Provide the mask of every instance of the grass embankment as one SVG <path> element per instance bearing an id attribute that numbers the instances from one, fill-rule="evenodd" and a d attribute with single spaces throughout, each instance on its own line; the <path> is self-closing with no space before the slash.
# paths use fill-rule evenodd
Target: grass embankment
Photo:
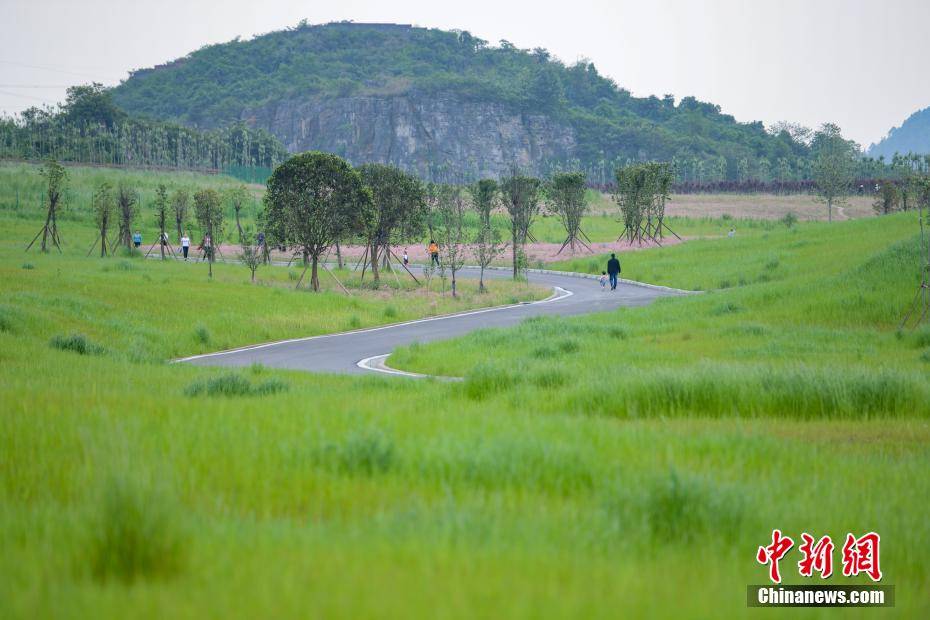
<path id="1" fill-rule="evenodd" d="M 684 418 L 674 399 L 658 399 L 649 419 L 624 420 L 606 406 L 558 407 L 583 387 L 571 381 L 580 367 L 591 401 L 610 402 L 619 372 L 589 372 L 596 346 L 610 344 L 604 367 L 634 347 L 644 356 L 654 346 L 658 362 L 637 368 L 644 377 L 680 359 L 679 343 L 694 349 L 680 358 L 683 372 L 697 356 L 728 360 L 733 381 L 755 366 L 739 357 L 738 343 L 757 356 L 769 341 L 772 356 L 803 362 L 834 338 L 790 342 L 764 308 L 787 296 L 815 303 L 816 282 L 773 280 L 694 299 L 676 299 L 606 317 L 530 324 L 485 344 L 485 357 L 499 356 L 507 378 L 525 367 L 527 382 L 541 370 L 521 366 L 527 330 L 537 330 L 533 349 L 552 348 L 569 379 L 490 388 L 374 377 L 334 377 L 256 368 L 230 375 L 228 371 L 162 363 L 158 358 L 196 344 L 194 332 L 202 321 L 213 339 L 241 337 L 239 317 L 270 313 L 292 320 L 288 302 L 303 308 L 321 296 L 246 283 L 245 268 L 219 265 L 217 282 L 206 284 L 204 266 L 82 259 L 83 251 L 39 257 L 21 255 L 22 234 L 41 225 L 38 219 L 0 221 L 0 293 L 10 310 L 0 333 L 0 614 L 5 617 L 136 617 L 436 617 L 617 617 L 729 617 L 754 614 L 745 607 L 745 585 L 766 579 L 754 553 L 777 526 L 797 540 L 803 530 L 841 540 L 846 531 L 882 534 L 883 583 L 896 585 L 896 616 L 927 617 L 930 537 L 924 498 L 930 495 L 930 429 L 920 411 L 876 411 L 870 421 L 855 412 L 844 419 L 798 420 L 790 407 L 752 420 L 699 407 Z M 912 372 L 922 351 L 913 334 L 896 341 L 887 318 L 869 326 L 872 302 L 883 293 L 892 305 L 914 285 L 908 278 L 869 281 L 883 250 L 878 237 L 847 265 L 833 267 L 836 280 L 847 270 L 880 287 L 836 322 L 831 313 L 792 314 L 797 327 L 809 322 L 848 341 L 839 366 L 883 372 L 885 346 L 898 346 L 903 361 L 889 372 Z M 182 321 L 171 318 L 181 297 L 215 288 L 236 299 L 232 310 L 209 305 L 207 292 L 192 301 Z M 77 329 L 87 333 L 99 350 L 66 339 L 53 345 L 50 337 Z M 781 564 L 786 583 L 798 583 L 796 547 Z M 474 360 L 471 339 L 450 353 Z M 315 307 L 306 326 L 329 315 Z M 866 583 L 836 575 L 832 583 Z M 731 260 L 757 260 L 750 251 Z M 286 323 L 267 329 L 305 329 Z M 62 233 L 70 247 L 74 228 Z"/>
<path id="2" fill-rule="evenodd" d="M 919 249 L 912 215 L 832 225 L 810 224 L 798 229 L 779 229 L 754 237 L 691 242 L 682 246 L 627 255 L 623 275 L 680 287 L 710 288 L 715 285 L 731 288 L 682 299 L 663 299 L 647 310 L 634 309 L 570 320 L 544 319 L 529 321 L 515 330 L 490 330 L 447 342 L 403 348 L 390 357 L 391 366 L 443 375 L 466 376 L 465 391 L 476 397 L 499 397 L 550 411 L 594 412 L 625 417 L 664 415 L 771 415 L 807 418 L 930 415 L 930 331 L 899 333 L 895 330 L 919 283 Z"/>

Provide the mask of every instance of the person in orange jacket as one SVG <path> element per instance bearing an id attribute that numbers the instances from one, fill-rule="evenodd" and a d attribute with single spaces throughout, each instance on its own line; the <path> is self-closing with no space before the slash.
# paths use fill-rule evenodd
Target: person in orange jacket
<path id="1" fill-rule="evenodd" d="M 428 248 L 428 252 L 431 258 L 431 263 L 439 267 L 439 247 L 434 240 L 430 240 Z"/>

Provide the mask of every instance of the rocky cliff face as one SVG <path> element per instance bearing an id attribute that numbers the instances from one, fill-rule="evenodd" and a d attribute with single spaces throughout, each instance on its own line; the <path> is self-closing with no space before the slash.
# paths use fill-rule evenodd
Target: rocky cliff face
<path id="1" fill-rule="evenodd" d="M 266 129 L 278 137 L 291 152 L 321 150 L 335 153 L 355 164 L 374 162 L 392 164 L 414 173 L 422 178 L 440 181 L 460 181 L 488 177 L 500 177 L 515 164 L 526 171 L 541 175 L 540 165 L 547 161 L 566 161 L 574 156 L 576 141 L 571 128 L 556 122 L 544 115 L 528 115 L 513 111 L 501 104 L 464 101 L 453 96 L 404 94 L 397 96 L 354 96 L 339 98 L 282 100 L 243 113 L 243 119 L 252 126 Z"/>

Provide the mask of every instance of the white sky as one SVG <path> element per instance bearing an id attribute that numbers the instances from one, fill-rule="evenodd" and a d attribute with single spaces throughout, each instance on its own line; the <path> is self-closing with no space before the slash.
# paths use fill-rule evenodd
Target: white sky
<path id="1" fill-rule="evenodd" d="M 493 43 L 505 38 L 521 48 L 544 47 L 569 64 L 582 57 L 590 58 L 602 73 L 639 96 L 672 93 L 678 98 L 689 95 L 717 104 L 741 121 L 761 120 L 767 124 L 784 119 L 814 126 L 826 121 L 838 122 L 846 135 L 867 146 L 918 109 L 930 106 L 930 81 L 927 68 L 930 55 L 930 0 L 651 0 L 578 0 L 557 3 L 474 0 L 453 4 L 434 0 L 343 0 L 336 2 L 273 0 L 154 0 L 0 0 L 0 111 L 15 113 L 30 106 L 61 101 L 67 85 L 95 80 L 111 85 L 126 77 L 129 69 L 153 66 L 184 55 L 204 45 L 289 27 L 306 18 L 311 24 L 340 20 L 405 23 L 446 29 L 461 28 Z"/>

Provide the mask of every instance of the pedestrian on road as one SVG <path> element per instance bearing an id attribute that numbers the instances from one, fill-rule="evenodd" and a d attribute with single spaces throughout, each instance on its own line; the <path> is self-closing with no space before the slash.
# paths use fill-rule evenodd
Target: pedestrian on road
<path id="1" fill-rule="evenodd" d="M 430 255 L 431 259 L 431 265 L 439 266 L 439 247 L 434 240 L 430 240 L 428 251 Z"/>
<path id="2" fill-rule="evenodd" d="M 607 263 L 607 271 L 612 291 L 617 289 L 618 277 L 621 271 L 620 263 L 613 252 Z"/>
<path id="3" fill-rule="evenodd" d="M 409 262 L 408 252 L 406 248 L 405 248 L 403 252 L 403 257 L 402 255 L 403 263 L 404 267 L 408 266 Z"/>
<path id="4" fill-rule="evenodd" d="M 141 245 L 142 241 L 142 237 L 140 232 L 136 231 L 132 236 L 133 243 L 135 248 L 139 248 Z"/>
<path id="5" fill-rule="evenodd" d="M 181 246 L 185 262 L 188 258 L 188 256 L 190 245 L 190 239 L 186 234 L 181 237 Z"/>
<path id="6" fill-rule="evenodd" d="M 607 271 L 602 271 L 602 275 L 600 276 L 599 280 L 602 290 L 606 290 L 606 288 L 608 281 Z"/>

